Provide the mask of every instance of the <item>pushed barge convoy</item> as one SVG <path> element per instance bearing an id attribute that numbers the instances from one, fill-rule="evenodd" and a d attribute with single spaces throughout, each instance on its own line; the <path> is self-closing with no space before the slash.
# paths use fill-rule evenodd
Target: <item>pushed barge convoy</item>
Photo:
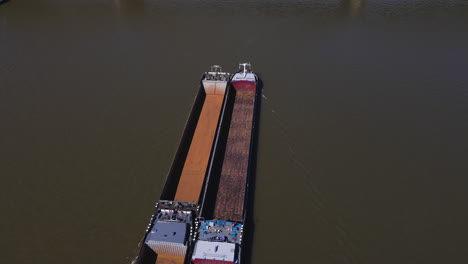
<path id="1" fill-rule="evenodd" d="M 250 64 L 242 63 L 239 71 L 230 79 L 229 73 L 221 71 L 221 67 L 214 65 L 210 71 L 203 74 L 201 84 L 177 152 L 160 199 L 156 206 L 156 212 L 151 219 L 137 260 L 137 264 L 219 264 L 242 263 L 242 243 L 247 213 L 247 198 L 251 166 L 253 139 L 255 125 L 257 94 L 257 76 L 250 70 Z"/>

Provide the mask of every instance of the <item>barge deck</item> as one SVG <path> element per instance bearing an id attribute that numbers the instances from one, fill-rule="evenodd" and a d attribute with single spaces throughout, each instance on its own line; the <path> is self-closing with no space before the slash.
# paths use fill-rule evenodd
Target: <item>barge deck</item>
<path id="1" fill-rule="evenodd" d="M 216 155 L 221 161 L 221 170 L 218 176 L 218 181 L 210 181 L 212 193 L 216 195 L 207 202 L 215 205 L 203 208 L 196 232 L 197 237 L 192 256 L 192 264 L 240 264 L 244 257 L 242 251 L 245 245 L 243 241 L 244 230 L 247 220 L 248 191 L 250 178 L 253 145 L 253 140 L 255 135 L 256 107 L 258 91 L 257 86 L 257 76 L 252 72 L 250 63 L 239 64 L 239 72 L 232 77 L 231 84 L 233 97 L 232 114 L 225 121 L 229 126 L 225 143 L 225 150 L 223 154 Z"/>
<path id="2" fill-rule="evenodd" d="M 252 169 L 252 161 L 258 98 L 257 77 L 252 71 L 249 63 L 239 64 L 240 71 L 230 78 L 229 73 L 221 72 L 221 68 L 215 65 L 210 72 L 204 73 L 199 90 L 183 135 L 154 214 L 150 220 L 136 264 L 240 264 L 243 260 L 242 250 L 246 245 L 243 237 L 247 219 L 250 173 Z"/>

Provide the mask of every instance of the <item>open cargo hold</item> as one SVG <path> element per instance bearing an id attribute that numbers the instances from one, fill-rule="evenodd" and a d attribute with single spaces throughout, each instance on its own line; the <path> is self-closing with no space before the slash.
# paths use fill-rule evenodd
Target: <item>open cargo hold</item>
<path id="1" fill-rule="evenodd" d="M 205 100 L 203 107 L 187 157 L 179 182 L 174 200 L 184 202 L 190 202 L 194 203 L 198 202 L 204 181 L 207 169 L 213 142 L 224 97 L 224 93 L 222 94 L 207 94 Z"/>
<path id="2" fill-rule="evenodd" d="M 205 73 L 182 137 L 181 141 L 169 173 L 155 213 L 150 221 L 138 259 L 137 264 L 162 264 L 166 263 L 181 264 L 187 260 L 187 253 L 191 252 L 194 219 L 198 216 L 198 204 L 203 198 L 203 191 L 205 178 L 210 162 L 212 149 L 216 140 L 216 133 L 229 77 L 229 73 L 221 72 L 220 66 L 214 66 L 215 71 Z"/>
<path id="3" fill-rule="evenodd" d="M 183 168 L 178 185 L 174 200 L 182 202 L 197 203 L 199 200 L 206 174 L 216 133 L 227 86 L 227 79 L 230 74 L 221 73 L 221 68 L 216 65 L 212 67 L 212 71 L 205 74 L 202 83 L 206 96 L 190 147 Z"/>
<path id="4" fill-rule="evenodd" d="M 219 89 L 215 90 L 209 86 L 204 88 L 206 94 L 202 109 L 198 121 L 182 171 L 175 196 L 174 200 L 179 202 L 198 203 L 202 189 L 209 161 L 213 143 L 224 98 L 224 90 Z M 166 242 L 161 238 L 155 244 L 159 245 L 153 249 L 158 253 L 156 264 L 183 264 L 187 248 L 175 242 Z M 168 232 L 174 234 L 178 234 L 175 229 Z M 171 237 L 170 233 L 164 238 Z M 169 223 L 173 226 L 178 223 Z"/>
<path id="5" fill-rule="evenodd" d="M 224 148 L 218 148 L 213 159 L 216 169 L 211 173 L 206 196 L 202 205 L 201 216 L 198 220 L 197 238 L 192 255 L 192 264 L 240 264 L 245 258 L 244 249 L 248 250 L 244 235 L 244 227 L 250 223 L 247 210 L 251 209 L 248 197 L 252 178 L 250 174 L 254 168 L 255 141 L 256 133 L 255 126 L 258 121 L 256 117 L 258 98 L 260 89 L 257 89 L 257 75 L 251 71 L 250 63 L 243 63 L 239 65 L 240 70 L 231 78 L 231 90 L 226 99 L 226 107 L 223 116 L 218 144 Z"/>
<path id="6" fill-rule="evenodd" d="M 253 115 L 254 113 L 255 91 L 236 90 L 234 105 L 228 137 L 226 145 L 226 149 L 220 178 L 218 188 L 214 211 L 214 219 L 219 219 L 235 221 L 242 221 L 243 217 L 245 195 L 249 161 Z"/>

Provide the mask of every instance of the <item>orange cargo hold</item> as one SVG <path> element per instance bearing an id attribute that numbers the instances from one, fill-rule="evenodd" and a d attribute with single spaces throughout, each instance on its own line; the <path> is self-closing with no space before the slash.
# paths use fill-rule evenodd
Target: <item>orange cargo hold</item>
<path id="1" fill-rule="evenodd" d="M 156 262 L 156 264 L 183 264 L 184 262 L 185 256 L 172 256 L 158 255 Z"/>
<path id="2" fill-rule="evenodd" d="M 205 84 L 205 91 L 212 93 L 213 94 L 207 94 L 203 106 L 196 128 L 190 147 L 181 175 L 174 200 L 182 202 L 187 202 L 198 203 L 210 157 L 212 147 L 223 102 L 225 91 L 225 82 L 224 84 L 224 89 L 210 89 L 213 85 Z"/>

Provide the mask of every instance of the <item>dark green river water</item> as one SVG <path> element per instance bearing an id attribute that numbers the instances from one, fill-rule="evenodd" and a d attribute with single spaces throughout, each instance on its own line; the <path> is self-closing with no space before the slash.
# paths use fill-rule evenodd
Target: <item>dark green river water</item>
<path id="1" fill-rule="evenodd" d="M 468 2 L 463 0 L 308 0 L 79 0 L 12 0 L 0 6 L 0 257 L 2 263 L 27 264 L 130 263 L 135 256 L 174 155 L 202 73 L 213 64 L 221 64 L 226 71 L 235 72 L 238 62 L 249 61 L 264 83 L 261 113 L 254 213 L 255 229 L 251 260 L 252 264 L 296 263 L 391 264 L 468 263 Z"/>

